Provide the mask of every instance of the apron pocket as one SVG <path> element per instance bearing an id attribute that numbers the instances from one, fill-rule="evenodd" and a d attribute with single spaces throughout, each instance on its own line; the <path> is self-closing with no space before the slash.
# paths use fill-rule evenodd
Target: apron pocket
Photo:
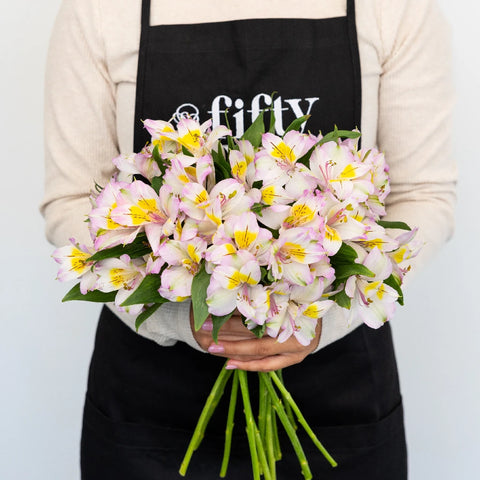
<path id="1" fill-rule="evenodd" d="M 114 476 L 118 480 L 152 480 L 160 478 L 180 478 L 178 470 L 190 439 L 192 432 L 155 425 L 114 421 L 96 407 L 87 393 L 85 399 L 81 452 L 82 480 L 103 480 Z M 324 480 L 349 480 L 353 478 L 373 480 L 407 480 L 406 449 L 403 425 L 403 409 L 401 401 L 391 413 L 379 421 L 372 424 L 312 427 L 319 439 L 340 465 L 333 469 L 299 426 L 297 431 L 314 477 Z M 208 427 L 201 447 L 194 453 L 187 475 L 190 480 L 217 478 L 223 451 L 223 435 L 208 433 Z M 232 448 L 232 457 L 227 480 L 245 479 L 251 476 L 250 457 L 242 424 L 238 425 Z M 277 480 L 302 480 L 298 461 L 287 437 L 280 433 L 283 458 L 277 465 Z M 279 432 L 284 432 L 280 424 Z"/>
<path id="2" fill-rule="evenodd" d="M 95 406 L 87 392 L 85 399 L 83 425 L 84 429 L 93 432 L 107 442 L 126 448 L 151 449 L 162 449 L 169 450 L 174 449 L 177 444 L 185 444 L 185 439 L 188 439 L 190 432 L 157 425 L 115 421 L 111 419 Z"/>
<path id="3" fill-rule="evenodd" d="M 354 478 L 360 480 L 407 480 L 407 457 L 403 419 L 403 408 L 401 400 L 389 414 L 377 422 L 366 424 L 319 427 L 312 427 L 316 435 L 338 464 L 334 469 L 316 448 L 307 435 L 300 431 L 301 426 L 297 431 L 311 469 L 314 479 L 331 480 L 350 480 Z M 279 464 L 279 471 L 278 480 L 287 480 L 302 479 L 296 458 L 289 455 L 284 464 L 283 459 Z M 291 447 L 287 440 L 282 439 L 283 450 L 290 453 Z"/>
<path id="4" fill-rule="evenodd" d="M 373 448 L 383 443 L 393 436 L 397 435 L 398 431 L 403 431 L 403 405 L 401 400 L 389 414 L 377 422 L 365 424 L 319 427 L 312 427 L 317 436 L 320 440 L 325 439 L 325 444 L 328 441 L 329 448 L 333 451 L 341 452 L 345 450 L 353 450 L 358 449 Z"/>

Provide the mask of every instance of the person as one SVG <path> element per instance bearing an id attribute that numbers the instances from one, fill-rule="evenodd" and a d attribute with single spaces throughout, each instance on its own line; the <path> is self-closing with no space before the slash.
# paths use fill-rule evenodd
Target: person
<path id="1" fill-rule="evenodd" d="M 46 234 L 54 245 L 64 245 L 72 235 L 81 243 L 91 243 L 84 219 L 90 208 L 88 197 L 94 183 L 106 184 L 114 170 L 111 160 L 120 153 L 138 152 L 149 138 L 140 121 L 149 118 L 177 121 L 185 115 L 219 124 L 228 108 L 234 134 L 240 136 L 262 108 L 271 107 L 276 113 L 278 135 L 295 118 L 307 113 L 312 115 L 307 128 L 313 132 L 332 130 L 334 123 L 345 129 L 361 128 L 363 147 L 379 146 L 389 162 L 392 192 L 387 200 L 387 217 L 417 226 L 425 247 L 414 262 L 414 271 L 422 268 L 452 234 L 456 175 L 450 147 L 450 121 L 453 101 L 448 27 L 434 0 L 317 0 L 260 2 L 252 0 L 167 2 L 163 0 L 63 0 L 51 39 L 47 67 L 45 128 L 46 136 L 46 185 L 41 210 L 46 219 Z M 318 452 L 305 448 L 315 477 L 329 479 L 407 479 L 407 462 L 402 403 L 390 325 L 372 331 L 358 320 L 348 326 L 341 308 L 332 308 L 318 324 L 316 340 L 304 348 L 293 338 L 282 345 L 270 338 L 254 339 L 237 314 L 221 329 L 218 346 L 212 340 L 210 323 L 196 333 L 191 325 L 190 302 L 166 303 L 135 332 L 135 317 L 104 306 L 99 319 L 86 392 L 81 445 L 82 480 L 112 478 L 134 480 L 177 478 L 180 462 L 208 392 L 226 357 L 230 368 L 259 371 L 283 368 L 286 383 L 316 432 L 340 465 L 333 470 Z M 220 405 L 210 424 L 203 444 L 193 459 L 187 476 L 192 479 L 212 479 L 219 472 L 226 407 Z M 243 479 L 249 476 L 248 444 L 237 427 L 227 479 Z M 301 478 L 294 454 L 283 442 L 283 458 L 278 467 L 278 479 Z"/>

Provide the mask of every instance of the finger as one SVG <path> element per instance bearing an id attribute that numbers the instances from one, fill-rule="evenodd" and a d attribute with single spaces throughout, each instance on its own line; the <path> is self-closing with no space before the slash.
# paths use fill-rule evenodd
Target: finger
<path id="1" fill-rule="evenodd" d="M 226 369 L 238 369 L 247 371 L 266 372 L 282 369 L 292 365 L 300 363 L 304 359 L 306 355 L 298 354 L 283 354 L 267 357 L 262 359 L 247 361 L 234 360 L 230 359 L 227 364 Z"/>
<path id="2" fill-rule="evenodd" d="M 248 336 L 255 336 L 252 332 L 246 328 L 241 317 L 239 316 L 233 316 L 221 327 L 220 331 L 221 333 L 226 332 L 232 332 L 239 333 L 248 334 Z"/>
<path id="3" fill-rule="evenodd" d="M 293 353 L 300 352 L 309 348 L 299 344 L 296 340 L 293 342 L 289 341 L 282 343 L 278 342 L 277 339 L 269 337 L 264 337 L 260 339 L 255 337 L 247 340 L 229 341 L 222 340 L 218 345 L 212 344 L 210 353 L 224 353 L 227 355 L 254 355 L 264 357 L 285 353 Z"/>

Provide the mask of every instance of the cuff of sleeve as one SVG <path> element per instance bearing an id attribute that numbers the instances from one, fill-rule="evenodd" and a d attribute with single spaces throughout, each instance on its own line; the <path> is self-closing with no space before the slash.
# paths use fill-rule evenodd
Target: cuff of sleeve
<path id="1" fill-rule="evenodd" d="M 164 304 L 146 321 L 148 330 L 153 333 L 159 333 L 175 340 L 179 340 L 185 342 L 191 347 L 201 352 L 205 352 L 200 346 L 194 338 L 190 323 L 190 311 L 191 301 L 187 300 L 183 302 L 168 302 Z"/>
<path id="2" fill-rule="evenodd" d="M 348 321 L 349 311 L 338 306 L 334 305 L 329 310 L 322 319 L 322 327 L 319 344 L 312 354 L 317 352 L 328 345 L 340 339 L 349 333 L 350 333 L 363 323 L 361 319 L 355 317 L 349 326 Z"/>

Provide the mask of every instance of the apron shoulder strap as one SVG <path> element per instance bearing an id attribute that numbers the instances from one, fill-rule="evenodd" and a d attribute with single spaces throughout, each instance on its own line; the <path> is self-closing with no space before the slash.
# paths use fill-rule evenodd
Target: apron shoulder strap
<path id="1" fill-rule="evenodd" d="M 141 21 L 142 29 L 147 29 L 150 25 L 150 0 L 142 0 L 142 16 Z"/>
<path id="2" fill-rule="evenodd" d="M 355 0 L 347 0 L 347 17 L 351 20 L 355 21 Z"/>

